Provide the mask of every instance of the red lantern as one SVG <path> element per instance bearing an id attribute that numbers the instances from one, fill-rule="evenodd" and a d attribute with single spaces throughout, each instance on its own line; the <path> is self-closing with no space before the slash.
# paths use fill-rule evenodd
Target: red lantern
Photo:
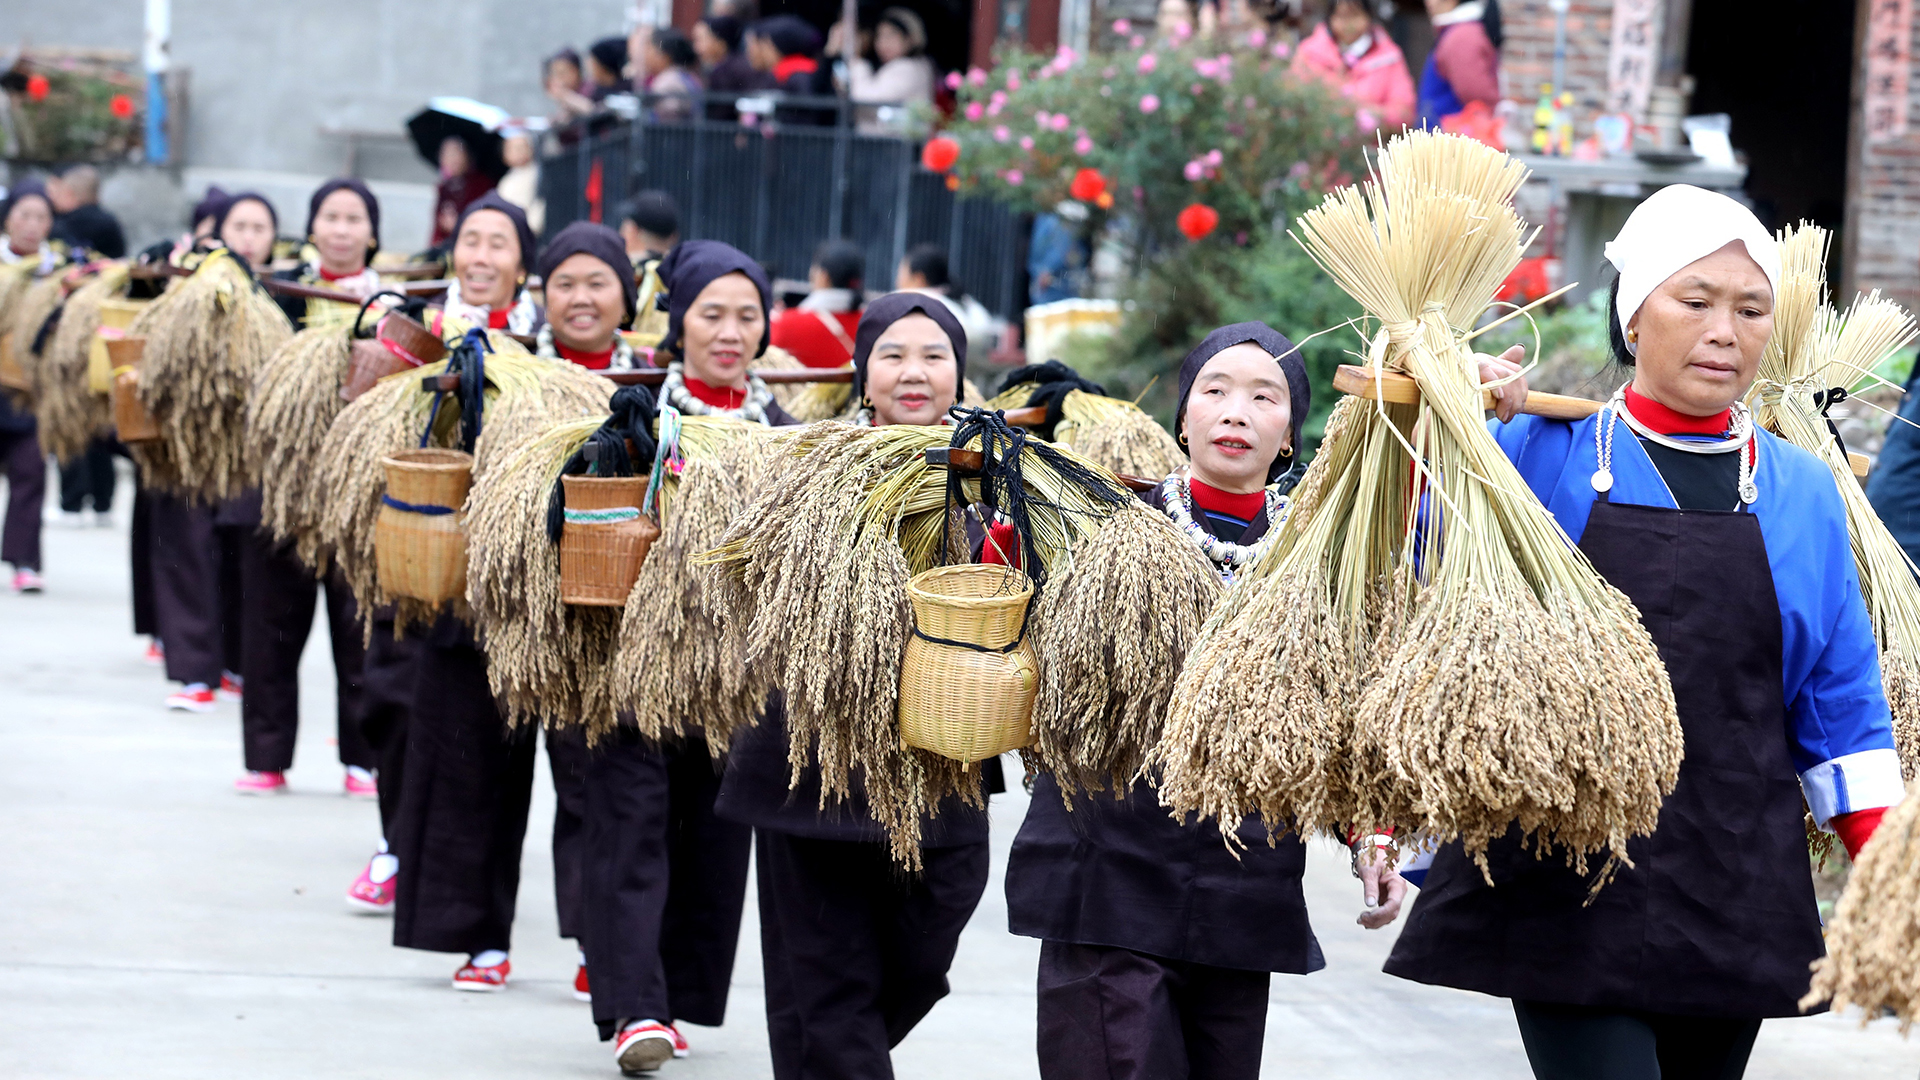
<path id="1" fill-rule="evenodd" d="M 952 168 L 960 156 L 961 148 L 957 141 L 947 136 L 937 136 L 928 141 L 923 148 L 921 160 L 923 167 L 934 172 L 943 173 Z"/>
<path id="2" fill-rule="evenodd" d="M 1106 191 L 1106 182 L 1103 176 L 1092 168 L 1083 168 L 1077 171 L 1070 185 L 1069 194 L 1073 199 L 1083 202 L 1096 202 Z"/>
<path id="3" fill-rule="evenodd" d="M 109 106 L 112 115 L 119 119 L 124 120 L 130 119 L 134 115 L 135 107 L 131 98 L 125 94 L 116 94 L 110 99 Z"/>
<path id="4" fill-rule="evenodd" d="M 29 99 L 35 102 L 43 101 L 48 95 L 50 90 L 50 84 L 46 76 L 39 74 L 33 74 L 27 79 L 26 90 Z"/>
<path id="5" fill-rule="evenodd" d="M 1207 204 L 1195 203 L 1187 206 L 1179 214 L 1175 222 L 1179 231 L 1191 241 L 1197 241 L 1208 235 L 1219 225 L 1219 213 Z"/>

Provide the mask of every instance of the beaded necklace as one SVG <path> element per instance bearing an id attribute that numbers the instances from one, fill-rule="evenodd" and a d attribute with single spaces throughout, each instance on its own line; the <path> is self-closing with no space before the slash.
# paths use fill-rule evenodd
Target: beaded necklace
<path id="1" fill-rule="evenodd" d="M 633 349 L 624 336 L 616 333 L 614 351 L 606 371 L 620 371 L 635 370 L 638 366 L 635 362 Z M 551 323 L 542 325 L 536 336 L 536 355 L 549 359 L 562 360 L 554 341 Z"/>
<path id="2" fill-rule="evenodd" d="M 1265 513 L 1268 524 L 1267 532 L 1255 544 L 1247 545 L 1226 541 L 1210 532 L 1196 520 L 1188 471 L 1183 469 L 1168 476 L 1160 486 L 1159 491 L 1165 512 L 1172 521 L 1216 566 L 1225 582 L 1232 583 L 1240 571 L 1253 562 L 1277 534 L 1277 526 L 1285 520 L 1289 500 L 1271 487 L 1266 489 Z"/>
<path id="3" fill-rule="evenodd" d="M 674 362 L 668 366 L 668 372 L 662 385 L 662 392 L 667 402 L 682 413 L 692 415 L 711 415 L 744 420 L 757 423 L 766 423 L 766 409 L 775 401 L 772 392 L 762 380 L 753 374 L 748 374 L 748 391 L 740 409 L 723 409 L 712 406 L 694 396 L 686 387 L 683 362 Z"/>

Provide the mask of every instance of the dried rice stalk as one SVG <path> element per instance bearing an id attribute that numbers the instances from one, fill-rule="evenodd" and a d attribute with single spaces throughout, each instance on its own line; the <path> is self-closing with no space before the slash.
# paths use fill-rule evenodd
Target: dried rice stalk
<path id="1" fill-rule="evenodd" d="M 64 463 L 82 454 L 93 439 L 112 426 L 110 398 L 93 392 L 88 385 L 88 367 L 95 334 L 99 327 L 101 306 L 106 299 L 124 297 L 129 283 L 129 269 L 125 263 L 107 263 L 100 273 L 72 293 L 65 302 L 58 327 L 51 336 L 35 370 L 35 408 L 42 447 Z"/>
<path id="2" fill-rule="evenodd" d="M 1073 390 L 1062 403 L 1062 417 L 1055 429 L 1055 439 L 1113 472 L 1150 478 L 1166 477 L 1186 465 L 1186 457 L 1174 437 L 1151 416 L 1130 402 Z"/>
<path id="3" fill-rule="evenodd" d="M 0 265 L 0 336 L 12 336 L 19 319 L 19 302 L 24 293 L 39 279 L 34 275 L 39 265 L 37 261 L 23 261 L 15 264 Z"/>
<path id="4" fill-rule="evenodd" d="M 60 310 L 66 298 L 65 273 L 55 273 L 32 281 L 14 302 L 9 334 L 13 356 L 36 390 L 32 392 L 8 391 L 16 406 L 25 411 L 34 410 L 37 399 L 42 356 L 34 352 L 33 347 L 48 319 Z"/>
<path id="5" fill-rule="evenodd" d="M 1920 1016 L 1920 877 L 1920 801 L 1911 785 L 1904 800 L 1888 813 L 1857 859 L 1825 932 L 1827 955 L 1814 962 L 1810 991 L 1799 1001 L 1803 1011 L 1829 1001 L 1836 1013 L 1856 1004 L 1863 1009 L 1862 1025 L 1886 1011 L 1898 1016 L 1903 1036 Z"/>
<path id="6" fill-rule="evenodd" d="M 774 388 L 776 399 L 788 414 L 803 423 L 835 418 L 848 411 L 851 404 L 851 383 L 815 383 L 791 384 Z"/>
<path id="7" fill-rule="evenodd" d="M 161 439 L 132 447 L 145 483 L 196 500 L 214 501 L 238 496 L 254 479 L 246 451 L 246 405 L 255 372 L 294 332 L 282 311 L 231 254 L 223 248 L 208 256 L 190 278 L 174 284 L 136 318 L 128 333 L 147 337 L 137 395 L 159 423 Z"/>
<path id="8" fill-rule="evenodd" d="M 346 404 L 339 395 L 341 380 L 350 361 L 351 335 L 347 327 L 304 329 L 278 348 L 255 373 L 246 413 L 246 453 L 256 472 L 263 496 L 262 527 L 277 539 L 294 541 L 298 557 L 318 574 L 325 574 L 331 554 L 320 539 L 319 516 L 324 497 L 314 465 L 319 460 L 331 426 Z"/>

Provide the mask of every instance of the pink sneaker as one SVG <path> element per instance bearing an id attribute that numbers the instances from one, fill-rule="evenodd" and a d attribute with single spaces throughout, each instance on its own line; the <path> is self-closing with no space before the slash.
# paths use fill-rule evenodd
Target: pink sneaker
<path id="1" fill-rule="evenodd" d="M 349 888 L 346 900 L 351 908 L 364 913 L 378 915 L 390 914 L 393 909 L 397 876 L 389 877 L 383 882 L 375 882 L 372 877 L 376 856 L 362 871 Z"/>
<path id="2" fill-rule="evenodd" d="M 201 713 L 209 713 L 217 708 L 214 692 L 203 684 L 191 684 L 165 698 L 165 707 L 171 710 Z"/>
<path id="3" fill-rule="evenodd" d="M 287 782 L 283 772 L 249 771 L 235 781 L 234 786 L 237 794 L 259 796 L 283 794 L 288 791 Z"/>
<path id="4" fill-rule="evenodd" d="M 378 795 L 377 779 L 372 774 L 363 769 L 349 767 L 346 771 L 343 784 L 344 793 L 348 798 L 377 799 Z"/>
<path id="5" fill-rule="evenodd" d="M 29 569 L 18 569 L 14 575 L 12 581 L 12 588 L 15 593 L 28 594 L 37 594 L 43 592 L 44 582 L 42 578 L 36 571 Z"/>
<path id="6" fill-rule="evenodd" d="M 617 1063 L 623 1073 L 630 1075 L 656 1071 L 676 1054 L 675 1034 L 670 1026 L 651 1020 L 640 1020 L 630 1024 L 619 1033 L 615 1049 Z"/>
<path id="7" fill-rule="evenodd" d="M 458 970 L 453 977 L 453 988 L 457 990 L 479 992 L 498 992 L 504 988 L 510 973 L 510 961 L 503 960 L 497 965 L 482 967 L 469 963 Z"/>
<path id="8" fill-rule="evenodd" d="M 163 643 L 157 638 L 151 638 L 143 655 L 144 662 L 151 666 L 163 666 L 165 661 L 165 653 Z"/>
<path id="9" fill-rule="evenodd" d="M 243 678 L 231 672 L 223 672 L 217 693 L 219 700 L 234 702 L 241 702 L 243 694 Z"/>
<path id="10" fill-rule="evenodd" d="M 685 1058 L 689 1056 L 690 1049 L 686 1040 L 675 1024 L 669 1023 L 667 1026 L 673 1037 L 674 1053 L 674 1058 Z"/>

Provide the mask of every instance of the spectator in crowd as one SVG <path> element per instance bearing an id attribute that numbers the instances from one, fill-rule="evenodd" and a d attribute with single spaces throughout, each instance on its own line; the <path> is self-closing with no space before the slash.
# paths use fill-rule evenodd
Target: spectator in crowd
<path id="1" fill-rule="evenodd" d="M 42 519 L 47 462 L 37 439 L 37 425 L 33 412 L 14 406 L 8 394 L 0 393 L 0 467 L 7 479 L 8 495 L 4 523 L 0 528 L 0 558 L 13 566 L 12 587 L 15 593 L 39 593 L 43 587 L 40 571 Z M 36 180 L 22 180 L 12 185 L 0 210 L 0 266 L 30 262 L 35 276 L 55 271 L 61 259 L 47 241 L 55 219 L 54 206 L 44 186 Z"/>
<path id="2" fill-rule="evenodd" d="M 661 259 L 679 240 L 679 219 L 677 205 L 672 197 L 664 191 L 646 190 L 634 195 L 622 209 L 619 230 L 629 258 L 636 266 Z"/>
<path id="3" fill-rule="evenodd" d="M 844 239 L 825 242 L 818 248 L 809 272 L 810 292 L 798 305 L 776 314 L 771 327 L 771 343 L 787 351 L 807 367 L 839 368 L 851 363 L 855 349 L 855 337 L 863 306 L 865 252 L 859 244 Z"/>
<path id="4" fill-rule="evenodd" d="M 551 126 L 563 145 L 578 140 L 578 132 L 571 125 L 593 114 L 597 108 L 595 100 L 587 94 L 580 55 L 571 48 L 563 48 L 544 61 L 543 79 L 546 94 L 556 105 L 550 117 Z"/>
<path id="5" fill-rule="evenodd" d="M 1291 64 L 1295 74 L 1303 78 L 1317 78 L 1338 89 L 1348 99 L 1371 114 L 1381 126 L 1395 130 L 1415 119 L 1416 93 L 1402 52 L 1375 20 L 1368 0 L 1333 0 L 1326 17 L 1300 45 Z"/>
<path id="6" fill-rule="evenodd" d="M 1088 260 L 1088 246 L 1075 224 L 1086 221 L 1087 212 L 1083 204 L 1063 200 L 1053 213 L 1036 214 L 1030 240 L 1028 259 L 1029 303 L 1035 305 L 1079 297 Z"/>
<path id="7" fill-rule="evenodd" d="M 747 56 L 744 47 L 745 27 L 740 19 L 725 15 L 710 15 L 695 24 L 690 38 L 701 62 L 705 83 L 709 92 L 717 94 L 740 93 L 771 88 L 773 84 L 771 72 L 757 70 Z M 707 119 L 731 123 L 738 118 L 737 108 L 729 101 L 715 101 L 707 105 Z"/>
<path id="8" fill-rule="evenodd" d="M 440 149 L 440 178 L 436 190 L 436 209 L 431 244 L 437 248 L 453 238 L 455 226 L 466 207 L 494 188 L 494 182 L 475 166 L 475 154 L 464 140 L 450 135 L 442 143 Z"/>
<path id="9" fill-rule="evenodd" d="M 628 40 L 617 36 L 599 39 L 590 46 L 587 61 L 587 80 L 584 90 L 587 97 L 597 103 L 614 93 L 620 92 L 629 58 Z"/>
<path id="10" fill-rule="evenodd" d="M 830 73 L 820 63 L 821 36 L 813 26 L 797 16 L 779 15 L 759 20 L 750 29 L 750 55 L 755 67 L 770 73 L 776 89 L 792 95 L 821 96 L 834 94 Z M 834 123 L 836 112 L 831 109 L 788 107 L 776 109 L 775 118 L 780 123 L 827 125 Z"/>
<path id="11" fill-rule="evenodd" d="M 544 230 L 544 201 L 539 194 L 539 167 L 532 138 L 523 127 L 503 127 L 502 155 L 508 170 L 495 187 L 503 199 L 524 209 L 530 226 L 537 236 Z"/>
<path id="12" fill-rule="evenodd" d="M 873 34 L 873 51 L 880 63 L 876 69 L 863 57 L 856 58 L 850 67 L 849 95 L 855 102 L 907 106 L 932 103 L 936 77 L 932 63 L 924 54 L 927 42 L 925 26 L 919 15 L 905 7 L 890 7 L 883 11 Z M 893 131 L 902 128 L 907 118 L 904 113 L 891 123 L 881 123 L 876 109 L 861 109 L 860 128 L 870 131 Z"/>
<path id="13" fill-rule="evenodd" d="M 84 248 L 110 258 L 121 258 L 127 254 L 127 245 L 119 220 L 98 204 L 100 181 L 98 170 L 91 165 L 81 164 L 70 167 L 46 186 L 57 213 L 51 235 L 74 248 Z"/>
<path id="14" fill-rule="evenodd" d="M 637 62 L 640 69 L 634 77 L 634 92 L 654 97 L 642 97 L 654 123 L 682 123 L 691 120 L 694 109 L 694 99 L 704 90 L 699 75 L 699 58 L 689 38 L 678 29 L 671 27 L 649 28 L 636 29 L 633 41 L 640 45 Z"/>
<path id="15" fill-rule="evenodd" d="M 927 243 L 909 249 L 896 270 L 895 286 L 896 290 L 913 290 L 940 297 L 966 330 L 969 350 L 980 356 L 988 356 L 997 343 L 999 327 L 993 315 L 974 298 L 966 294 L 963 287 L 950 277 L 948 253 L 938 245 Z"/>
<path id="16" fill-rule="evenodd" d="M 1488 5 L 1480 0 L 1424 0 L 1437 35 L 1426 63 L 1418 90 L 1420 120 L 1423 125 L 1437 127 L 1443 118 L 1460 112 L 1477 100 L 1492 108 L 1500 99 L 1498 72 L 1498 46 L 1489 32 Z"/>

